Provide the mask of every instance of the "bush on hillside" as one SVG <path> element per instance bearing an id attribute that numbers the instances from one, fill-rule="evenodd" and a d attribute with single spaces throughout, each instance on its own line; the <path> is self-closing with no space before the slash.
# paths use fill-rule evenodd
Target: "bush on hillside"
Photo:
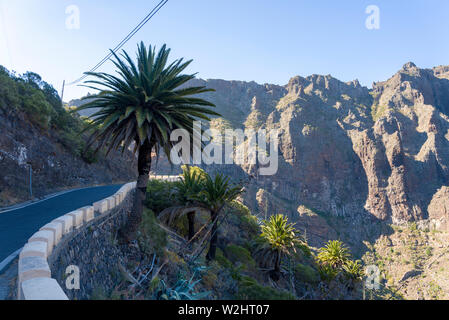
<path id="1" fill-rule="evenodd" d="M 165 248 L 168 244 L 168 240 L 167 233 L 160 227 L 157 219 L 155 215 L 152 210 L 145 209 L 143 215 L 138 237 L 139 245 L 145 253 L 149 255 L 154 253 L 161 257 L 165 255 Z"/>
<path id="2" fill-rule="evenodd" d="M 79 135 L 85 126 L 85 120 L 80 119 L 77 114 L 72 114 L 65 109 L 57 91 L 49 84 L 42 80 L 38 74 L 28 72 L 22 75 L 16 75 L 0 65 L 0 111 L 9 116 L 13 114 L 20 113 L 34 126 L 44 131 L 51 129 L 55 130 L 56 134 L 54 135 L 65 148 L 74 155 L 80 157 L 87 163 L 92 163 L 97 161 L 98 157 L 94 155 L 92 149 L 85 150 L 86 145 L 84 136 Z"/>
<path id="3" fill-rule="evenodd" d="M 148 182 L 147 191 L 146 206 L 157 214 L 166 209 L 177 205 L 175 190 L 175 182 L 169 182 L 157 180 L 151 180 Z"/>

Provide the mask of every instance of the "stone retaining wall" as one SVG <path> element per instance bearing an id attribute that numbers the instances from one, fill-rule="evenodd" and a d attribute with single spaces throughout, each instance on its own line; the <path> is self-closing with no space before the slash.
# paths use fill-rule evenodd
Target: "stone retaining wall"
<path id="1" fill-rule="evenodd" d="M 61 241 L 48 260 L 52 276 L 61 286 L 70 300 L 83 300 L 90 299 L 93 293 L 98 289 L 113 288 L 120 280 L 120 275 L 112 272 L 116 269 L 117 264 L 122 260 L 119 248 L 117 246 L 118 231 L 127 221 L 128 214 L 132 208 L 134 196 L 134 189 L 125 198 L 120 204 L 111 210 L 106 211 L 106 214 L 100 214 L 94 219 L 86 224 L 81 228 L 73 231 Z M 79 275 L 79 287 L 75 288 L 74 285 L 78 285 L 73 279 L 67 276 L 75 275 L 74 271 Z"/>
<path id="2" fill-rule="evenodd" d="M 107 242 L 114 241 L 115 232 L 126 220 L 127 214 L 131 207 L 136 182 L 124 185 L 115 195 L 86 207 L 76 210 L 52 221 L 43 227 L 31 237 L 19 255 L 17 296 L 18 300 L 59 300 L 78 299 L 87 299 L 90 295 L 96 282 L 110 282 L 115 280 L 102 272 L 114 256 L 106 251 L 114 246 L 106 246 Z M 79 269 L 80 288 L 71 290 L 66 286 L 67 269 L 70 265 Z"/>
<path id="3" fill-rule="evenodd" d="M 135 191 L 136 181 L 125 185 L 113 196 L 97 202 L 92 205 L 73 211 L 50 222 L 44 226 L 31 237 L 19 255 L 18 272 L 17 299 L 22 300 L 50 300 L 89 299 L 96 288 L 112 288 L 118 281 L 120 276 L 111 272 L 121 259 L 116 245 L 117 237 L 117 232 L 127 219 L 128 213 L 132 208 L 133 196 Z M 178 181 L 180 176 L 150 176 L 150 179 L 169 181 Z M 72 278 L 79 273 L 79 288 L 73 287 L 78 283 Z"/>

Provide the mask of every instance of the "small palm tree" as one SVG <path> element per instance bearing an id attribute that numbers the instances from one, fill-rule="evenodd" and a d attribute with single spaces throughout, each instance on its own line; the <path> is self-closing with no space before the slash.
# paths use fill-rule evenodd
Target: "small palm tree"
<path id="1" fill-rule="evenodd" d="M 203 87 L 184 87 L 190 80 L 194 79 L 195 75 L 182 74 L 192 61 L 185 62 L 181 58 L 168 65 L 169 51 L 164 44 L 157 54 L 155 49 L 150 46 L 148 50 L 142 41 L 138 49 L 136 64 L 125 51 L 120 59 L 113 51 L 115 60 L 113 62 L 117 69 L 117 75 L 87 72 L 87 75 L 94 77 L 98 80 L 87 81 L 85 86 L 97 90 L 98 94 L 89 96 L 93 101 L 80 107 L 77 111 L 85 109 L 100 109 L 91 116 L 92 122 L 85 130 L 94 130 L 87 147 L 91 146 L 94 142 L 98 142 L 97 151 L 105 147 L 108 153 L 112 150 L 122 148 L 123 152 L 134 143 L 134 152 L 138 152 L 138 175 L 137 188 L 133 210 L 130 214 L 127 225 L 123 232 L 125 237 L 129 239 L 135 233 L 142 218 L 143 207 L 151 166 L 153 150 L 159 155 L 161 148 L 170 159 L 170 150 L 174 144 L 170 139 L 170 134 L 177 129 L 185 129 L 192 138 L 194 129 L 194 121 L 201 119 L 209 121 L 208 115 L 218 115 L 207 107 L 215 107 L 212 103 L 193 96 L 195 95 L 214 90 Z"/>
<path id="2" fill-rule="evenodd" d="M 347 249 L 341 241 L 336 240 L 334 241 L 329 241 L 325 247 L 319 249 L 319 252 L 317 258 L 320 263 L 328 266 L 334 269 L 342 268 L 351 258 L 351 256 L 348 247 Z"/>
<path id="3" fill-rule="evenodd" d="M 209 174 L 206 174 L 203 189 L 200 193 L 197 199 L 210 210 L 212 226 L 210 244 L 209 250 L 206 257 L 210 261 L 215 259 L 218 239 L 218 218 L 225 205 L 235 200 L 243 192 L 243 188 L 240 186 L 230 185 L 229 178 L 225 178 L 223 174 L 217 174 L 213 180 Z"/>
<path id="4" fill-rule="evenodd" d="M 348 277 L 355 281 L 359 281 L 364 278 L 365 272 L 365 271 L 360 261 L 359 260 L 355 260 L 355 261 L 350 260 L 346 262 L 346 263 L 343 267 L 343 269 Z"/>
<path id="5" fill-rule="evenodd" d="M 274 269 L 271 273 L 272 280 L 279 280 L 281 272 L 281 262 L 283 257 L 296 253 L 296 245 L 300 242 L 296 234 L 296 231 L 293 224 L 288 222 L 288 218 L 281 214 L 280 214 L 269 217 L 271 219 L 263 221 L 261 226 L 262 232 L 261 236 L 264 241 L 263 245 L 259 250 L 259 254 L 262 253 L 267 258 L 274 260 Z"/>
<path id="6" fill-rule="evenodd" d="M 183 166 L 183 174 L 180 181 L 176 183 L 177 196 L 181 203 L 183 203 L 187 205 L 191 204 L 195 204 L 197 199 L 197 195 L 201 192 L 206 175 L 206 173 L 201 169 L 197 167 Z M 195 219 L 196 211 L 192 211 L 187 213 L 188 223 L 188 239 L 190 240 L 194 237 L 195 233 Z"/>

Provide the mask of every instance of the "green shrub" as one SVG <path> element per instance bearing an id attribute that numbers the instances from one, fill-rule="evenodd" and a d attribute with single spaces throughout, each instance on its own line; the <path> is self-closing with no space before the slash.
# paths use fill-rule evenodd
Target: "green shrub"
<path id="1" fill-rule="evenodd" d="M 241 215 L 244 216 L 251 216 L 251 212 L 248 207 L 236 200 L 234 200 L 228 205 Z"/>
<path id="2" fill-rule="evenodd" d="M 23 97 L 22 105 L 30 120 L 36 125 L 44 129 L 48 129 L 52 116 L 57 115 L 53 109 L 50 104 L 46 101 L 45 97 L 42 92 L 37 91 L 33 90 L 36 92 L 29 93 Z"/>
<path id="3" fill-rule="evenodd" d="M 265 286 L 260 285 L 256 280 L 250 277 L 244 276 L 239 282 L 238 292 L 235 298 L 242 300 L 295 300 L 295 297 L 291 294 L 287 292 L 275 289 L 271 287 Z"/>
<path id="4" fill-rule="evenodd" d="M 385 114 L 388 109 L 388 107 L 383 105 L 373 105 L 372 107 L 371 114 L 373 121 L 376 122 L 385 115 Z"/>
<path id="5" fill-rule="evenodd" d="M 232 262 L 231 262 L 224 256 L 223 251 L 219 248 L 217 248 L 216 257 L 216 261 L 222 266 L 229 269 L 230 268 L 232 267 Z"/>
<path id="6" fill-rule="evenodd" d="M 21 98 L 18 93 L 17 87 L 14 81 L 10 78 L 8 73 L 4 68 L 0 66 L 0 109 L 6 112 L 12 112 L 18 109 L 21 103 Z"/>
<path id="7" fill-rule="evenodd" d="M 321 280 L 326 282 L 330 282 L 335 279 L 340 272 L 339 270 L 334 268 L 329 265 L 326 264 L 324 265 L 319 266 L 318 270 L 320 275 Z"/>
<path id="8" fill-rule="evenodd" d="M 148 297 L 153 297 L 155 293 L 155 292 L 160 286 L 160 281 L 161 281 L 159 277 L 155 277 L 150 283 L 148 287 L 148 289 L 146 295 Z"/>
<path id="9" fill-rule="evenodd" d="M 77 114 L 71 114 L 62 106 L 62 102 L 56 90 L 50 85 L 41 79 L 39 75 L 31 72 L 27 72 L 19 77 L 0 66 L 0 110 L 2 110 L 8 115 L 14 112 L 23 114 L 30 123 L 43 130 L 53 129 L 52 135 L 70 152 L 75 156 L 79 157 L 87 163 L 93 163 L 98 161 L 98 157 L 90 149 L 85 153 L 83 152 L 86 142 L 86 138 L 79 135 L 85 125 L 85 121 L 81 120 Z"/>
<path id="10" fill-rule="evenodd" d="M 240 217 L 240 228 L 245 232 L 251 237 L 258 235 L 261 232 L 259 223 L 258 222 L 257 217 L 254 216 L 250 214 L 251 215 L 245 215 Z"/>
<path id="11" fill-rule="evenodd" d="M 94 287 L 90 297 L 90 300 L 97 301 L 101 301 L 108 300 L 109 296 L 107 292 L 103 287 L 97 286 L 95 287 Z"/>
<path id="12" fill-rule="evenodd" d="M 67 132 L 61 132 L 59 138 L 59 142 L 69 151 L 73 154 L 77 156 L 81 155 L 84 142 L 79 135 L 73 132 L 65 131 Z"/>
<path id="13" fill-rule="evenodd" d="M 228 259 L 235 264 L 240 263 L 246 267 L 255 267 L 256 264 L 249 251 L 246 249 L 240 246 L 236 245 L 228 245 L 225 250 L 225 254 Z"/>
<path id="14" fill-rule="evenodd" d="M 301 264 L 297 264 L 295 267 L 295 275 L 297 279 L 303 282 L 312 283 L 318 283 L 320 280 L 320 273 L 316 270 L 310 266 Z"/>
<path id="15" fill-rule="evenodd" d="M 158 214 L 165 209 L 171 207 L 175 206 L 178 204 L 176 200 L 175 189 L 175 183 L 157 180 L 150 180 L 148 184 L 147 191 L 146 206 L 154 212 Z"/>
<path id="16" fill-rule="evenodd" d="M 304 242 L 300 241 L 302 242 L 300 242 L 296 244 L 297 252 L 299 251 L 302 252 L 303 255 L 308 258 L 313 256 L 310 248 L 308 244 Z"/>
<path id="17" fill-rule="evenodd" d="M 142 221 L 139 232 L 138 237 L 139 244 L 142 250 L 147 254 L 151 254 L 155 253 L 159 256 L 163 256 L 166 247 L 168 243 L 167 237 L 167 233 L 159 226 L 158 221 L 154 213 L 150 209 L 145 209 L 143 214 Z"/>
<path id="18" fill-rule="evenodd" d="M 97 163 L 99 161 L 100 155 L 99 153 L 95 153 L 93 149 L 92 148 L 88 148 L 86 151 L 84 147 L 83 147 L 81 152 L 81 156 L 84 161 L 89 164 Z M 85 143 L 82 144 L 85 145 Z"/>

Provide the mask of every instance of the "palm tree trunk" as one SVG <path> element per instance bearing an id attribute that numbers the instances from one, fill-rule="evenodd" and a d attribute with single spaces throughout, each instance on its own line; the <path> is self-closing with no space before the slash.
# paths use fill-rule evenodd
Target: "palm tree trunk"
<path id="1" fill-rule="evenodd" d="M 152 161 L 151 154 L 153 146 L 147 139 L 144 144 L 140 147 L 139 151 L 138 162 L 138 174 L 139 174 L 136 187 L 136 191 L 134 201 L 133 208 L 128 215 L 128 221 L 126 226 L 124 230 L 124 235 L 128 241 L 133 239 L 138 228 L 142 220 L 142 216 L 143 212 L 144 204 L 146 197 L 146 192 L 149 179 L 149 175 L 151 168 L 151 163 Z"/>
<path id="2" fill-rule="evenodd" d="M 218 217 L 218 212 L 211 211 L 211 221 L 213 221 L 213 224 L 211 232 L 212 236 L 211 237 L 209 251 L 206 256 L 206 260 L 210 261 L 214 260 L 216 256 L 216 251 L 218 240 L 218 222 L 217 215 Z"/>
<path id="3" fill-rule="evenodd" d="M 188 221 L 188 240 L 190 240 L 194 237 L 195 233 L 195 216 L 196 212 L 194 211 L 187 213 Z"/>
<path id="4" fill-rule="evenodd" d="M 271 277 L 274 281 L 278 281 L 280 279 L 281 273 L 281 266 L 280 268 L 281 262 L 281 256 L 280 252 L 278 252 L 276 253 L 275 262 L 275 267 L 271 275 Z"/>

